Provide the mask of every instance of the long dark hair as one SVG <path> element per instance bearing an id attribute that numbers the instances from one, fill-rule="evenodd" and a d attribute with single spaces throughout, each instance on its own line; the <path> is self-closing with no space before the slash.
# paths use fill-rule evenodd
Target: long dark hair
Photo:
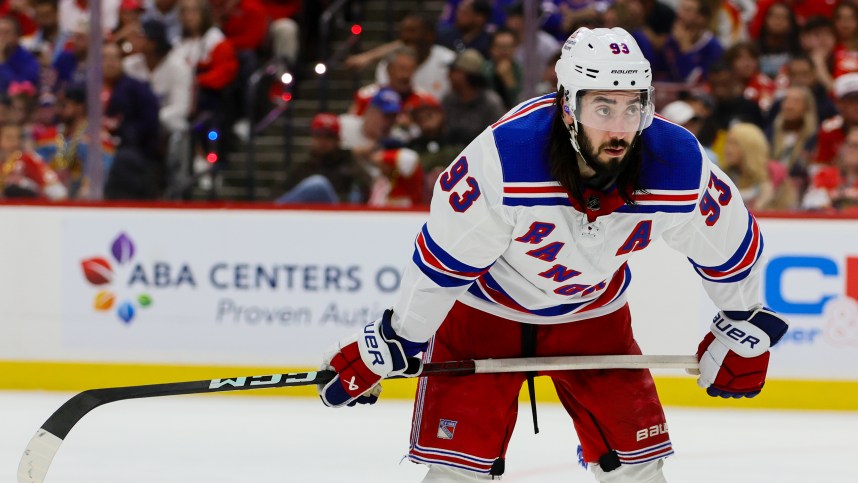
<path id="1" fill-rule="evenodd" d="M 197 0 L 195 2 L 200 9 L 201 21 L 199 36 L 201 37 L 205 35 L 208 30 L 214 26 L 214 21 L 211 6 L 207 0 Z M 183 26 L 182 29 L 182 38 L 186 38 L 190 37 L 191 33 L 188 29 Z"/>
<path id="2" fill-rule="evenodd" d="M 800 28 L 795 13 L 786 5 L 782 3 L 773 3 L 769 10 L 782 7 L 786 10 L 788 15 L 789 31 L 783 36 L 781 45 L 777 45 L 771 42 L 770 33 L 765 18 L 760 29 L 760 33 L 758 39 L 759 49 L 762 55 L 783 53 L 796 54 L 801 53 L 801 47 L 799 39 Z M 770 14 L 767 9 L 765 16 L 766 17 Z"/>
<path id="3" fill-rule="evenodd" d="M 548 147 L 550 168 L 553 178 L 561 184 L 581 207 L 587 207 L 583 192 L 585 184 L 581 176 L 577 158 L 578 154 L 570 141 L 570 133 L 562 117 L 562 100 L 564 96 L 564 89 L 560 88 L 555 99 L 555 110 Z M 642 146 L 641 137 L 639 134 L 632 143 L 627 158 L 624 162 L 624 167 L 618 176 L 616 182 L 618 193 L 624 202 L 631 205 L 635 204 L 632 194 L 636 191 L 643 191 L 640 182 L 640 172 L 642 161 Z"/>

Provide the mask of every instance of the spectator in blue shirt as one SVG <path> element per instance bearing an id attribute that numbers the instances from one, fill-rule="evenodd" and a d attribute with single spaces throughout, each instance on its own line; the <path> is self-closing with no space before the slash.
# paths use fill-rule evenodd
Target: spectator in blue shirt
<path id="1" fill-rule="evenodd" d="M 458 5 L 456 11 L 456 18 L 453 25 L 439 25 L 436 43 L 457 52 L 461 52 L 468 48 L 477 50 L 484 58 L 488 56 L 491 39 L 489 28 L 489 23 L 492 13 L 492 6 L 487 0 L 462 0 Z"/>
<path id="2" fill-rule="evenodd" d="M 103 48 L 103 79 L 104 89 L 110 93 L 105 107 L 104 118 L 105 125 L 111 133 L 119 139 L 119 148 L 136 148 L 148 158 L 155 158 L 157 154 L 157 144 L 159 125 L 159 103 L 148 84 L 129 77 L 123 71 L 121 50 L 117 44 L 106 44 Z"/>
<path id="3" fill-rule="evenodd" d="M 6 93 L 11 82 L 29 82 L 34 86 L 39 86 L 39 64 L 36 58 L 19 44 L 20 28 L 18 24 L 13 18 L 3 17 L 0 21 L 0 92 Z"/>
<path id="4" fill-rule="evenodd" d="M 714 11 L 706 0 L 681 0 L 677 12 L 677 16 L 673 26 L 671 34 L 664 45 L 662 54 L 664 62 L 660 66 L 665 70 L 660 73 L 661 80 L 694 84 L 699 84 L 706 80 L 709 66 L 722 57 L 724 50 L 709 28 Z"/>

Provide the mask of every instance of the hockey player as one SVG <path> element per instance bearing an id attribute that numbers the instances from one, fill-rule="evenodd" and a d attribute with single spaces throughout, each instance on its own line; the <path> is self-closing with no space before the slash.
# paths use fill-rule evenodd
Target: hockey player
<path id="1" fill-rule="evenodd" d="M 697 351 L 700 362 L 699 384 L 713 397 L 755 397 L 763 387 L 771 348 L 787 331 L 787 321 L 761 305 L 758 262 L 763 244 L 759 228 L 727 176 L 709 161 L 697 140 L 687 130 L 653 114 L 650 66 L 632 37 L 623 29 L 579 29 L 565 42 L 557 65 L 558 92 L 524 102 L 480 134 L 440 177 L 436 185 L 428 221 L 420 231 L 394 307 L 332 353 L 324 365 L 337 371 L 339 376 L 319 390 L 325 404 L 333 407 L 376 401 L 380 379 L 404 372 L 407 358 L 422 352 L 424 361 L 541 356 L 641 353 L 632 335 L 630 312 L 624 295 L 631 276 L 626 260 L 659 237 L 688 257 L 712 300 L 720 309 Z M 430 466 L 424 482 L 488 480 L 503 474 L 505 453 L 517 415 L 517 397 L 523 382 L 533 383 L 530 373 L 421 378 L 416 398 L 409 459 Z M 599 482 L 663 482 L 662 460 L 673 452 L 664 416 L 651 375 L 646 369 L 548 372 L 564 407 L 573 419 L 584 456 Z"/>

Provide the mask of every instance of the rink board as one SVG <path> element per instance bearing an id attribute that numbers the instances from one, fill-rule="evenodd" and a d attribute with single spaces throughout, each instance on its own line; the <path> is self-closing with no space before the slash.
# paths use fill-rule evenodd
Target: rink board
<path id="1" fill-rule="evenodd" d="M 0 206 L 1 235 L 0 323 L 0 388 L 81 390 L 87 388 L 282 372 L 317 366 L 321 352 L 393 303 L 401 269 L 410 259 L 414 237 L 425 220 L 424 212 L 178 207 L 5 206 Z M 766 304 L 791 318 L 790 336 L 774 350 L 767 389 L 758 400 L 737 403 L 752 407 L 858 409 L 858 234 L 858 219 L 818 218 L 760 218 L 767 255 L 761 281 Z M 646 354 L 693 354 L 715 310 L 685 258 L 656 241 L 631 260 L 634 279 L 628 292 L 637 338 Z M 701 394 L 691 377 L 662 372 L 656 375 L 663 400 L 670 405 L 723 405 Z M 413 382 L 387 383 L 386 397 L 413 397 Z M 547 380 L 540 382 L 540 400 L 557 400 Z M 312 395 L 312 388 L 251 393 Z"/>

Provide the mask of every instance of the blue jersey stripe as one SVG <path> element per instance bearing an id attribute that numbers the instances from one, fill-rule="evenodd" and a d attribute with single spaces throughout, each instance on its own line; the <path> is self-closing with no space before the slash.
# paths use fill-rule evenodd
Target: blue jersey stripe
<path id="1" fill-rule="evenodd" d="M 644 460 L 636 461 L 638 460 L 632 461 L 624 460 L 621 456 L 619 459 L 623 464 L 632 465 L 641 464 L 660 459 L 665 458 L 674 454 L 674 451 L 671 449 L 670 451 L 656 455 L 650 458 Z"/>
<path id="2" fill-rule="evenodd" d="M 492 470 L 488 469 L 479 469 L 472 466 L 467 466 L 463 464 L 458 464 L 451 462 L 443 460 L 426 458 L 417 456 L 413 454 L 409 454 L 409 458 L 416 461 L 426 464 L 439 464 L 472 471 L 474 472 L 487 474 Z"/>
<path id="3" fill-rule="evenodd" d="M 620 458 L 631 458 L 631 457 L 643 455 L 657 451 L 662 451 L 667 448 L 671 447 L 671 442 L 668 440 L 663 443 L 648 447 L 640 450 L 628 452 L 616 451 Z"/>
<path id="4" fill-rule="evenodd" d="M 764 241 L 761 237 L 757 251 L 754 258 L 754 262 L 737 274 L 727 278 L 719 279 L 712 278 L 702 272 L 701 269 L 695 267 L 698 274 L 703 278 L 708 281 L 716 283 L 728 283 L 740 281 L 744 279 L 749 275 L 759 259 L 763 251 Z"/>
<path id="5" fill-rule="evenodd" d="M 412 260 L 423 273 L 439 286 L 448 288 L 453 287 L 461 287 L 473 283 L 473 280 L 463 279 L 451 276 L 440 272 L 428 265 L 424 263 L 419 254 L 419 250 L 415 248 Z"/>
<path id="6" fill-rule="evenodd" d="M 688 213 L 694 210 L 696 204 L 682 205 L 625 205 L 618 208 L 615 212 L 628 213 L 656 213 L 660 212 L 669 213 Z"/>
<path id="7" fill-rule="evenodd" d="M 538 198 L 529 198 L 503 197 L 503 204 L 507 206 L 572 206 L 571 201 L 566 197 Z"/>
<path id="8" fill-rule="evenodd" d="M 481 279 L 486 285 L 502 294 L 510 300 L 518 305 L 523 310 L 528 313 L 540 316 L 559 316 L 566 315 L 587 304 L 593 301 L 582 302 L 570 304 L 563 304 L 547 308 L 532 310 L 522 306 L 512 297 L 488 274 L 484 274 Z M 475 284 L 469 288 L 469 292 L 488 302 L 495 303 L 484 294 L 477 284 Z"/>
<path id="9" fill-rule="evenodd" d="M 736 251 L 727 261 L 717 266 L 709 267 L 698 264 L 689 258 L 689 260 L 696 269 L 716 270 L 717 271 L 726 272 L 740 263 L 746 254 L 748 248 L 752 242 L 754 235 L 754 220 L 753 216 L 749 214 L 746 235 Z"/>
<path id="10" fill-rule="evenodd" d="M 422 453 L 444 456 L 461 459 L 490 466 L 494 463 L 494 459 L 489 459 L 481 458 L 463 453 L 454 451 L 431 448 L 426 448 L 418 444 L 413 448 Z"/>
<path id="11" fill-rule="evenodd" d="M 479 278 L 490 288 L 500 293 L 518 306 L 525 312 L 536 315 L 549 317 L 567 315 L 583 307 L 596 301 L 599 297 L 589 301 L 567 304 L 562 304 L 546 308 L 533 310 L 525 308 L 512 297 L 500 286 L 496 280 L 487 273 Z M 625 264 L 624 273 L 624 281 L 617 293 L 605 306 L 618 299 L 627 289 L 631 281 L 631 269 Z M 484 301 L 499 305 L 503 305 L 492 300 L 483 292 L 478 283 L 474 283 L 468 290 L 469 293 Z"/>
<path id="12" fill-rule="evenodd" d="M 553 100 L 556 96 L 556 92 L 552 92 L 539 97 L 533 98 L 527 101 L 523 104 L 517 109 L 513 112 L 511 114 L 517 113 L 521 111 L 529 106 L 541 101 L 551 99 Z"/>
<path id="13" fill-rule="evenodd" d="M 490 266 L 479 268 L 468 265 L 458 260 L 448 253 L 434 241 L 429 233 L 428 224 L 424 224 L 422 230 L 426 246 L 432 254 L 434 256 L 447 267 L 456 272 L 481 272 L 485 270 Z"/>

